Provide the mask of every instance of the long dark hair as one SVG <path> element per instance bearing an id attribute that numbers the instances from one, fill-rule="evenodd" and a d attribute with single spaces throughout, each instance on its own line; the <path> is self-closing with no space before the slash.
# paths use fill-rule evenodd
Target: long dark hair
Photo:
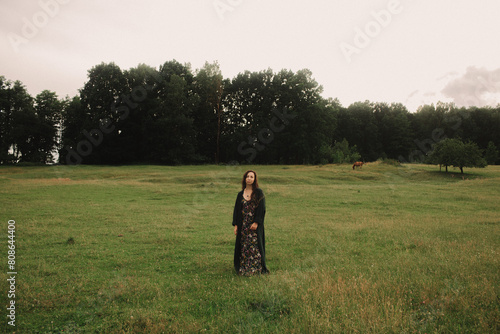
<path id="1" fill-rule="evenodd" d="M 243 176 L 242 183 L 242 189 L 243 191 L 246 187 L 246 180 L 247 176 L 249 173 L 253 173 L 255 177 L 254 179 L 254 183 L 252 185 L 252 191 L 251 200 L 254 201 L 260 201 L 260 199 L 257 199 L 257 193 L 256 189 L 259 188 L 257 175 L 255 171 L 251 170 L 247 170 Z"/>

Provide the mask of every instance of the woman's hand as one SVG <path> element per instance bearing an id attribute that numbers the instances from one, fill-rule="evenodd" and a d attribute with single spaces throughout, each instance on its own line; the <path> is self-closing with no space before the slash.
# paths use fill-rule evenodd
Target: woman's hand
<path id="1" fill-rule="evenodd" d="M 250 230 L 254 230 L 253 231 L 257 230 L 258 226 L 258 223 L 253 223 L 250 228 Z"/>
<path id="2" fill-rule="evenodd" d="M 238 228 L 236 224 L 234 227 L 234 234 L 237 235 Z"/>

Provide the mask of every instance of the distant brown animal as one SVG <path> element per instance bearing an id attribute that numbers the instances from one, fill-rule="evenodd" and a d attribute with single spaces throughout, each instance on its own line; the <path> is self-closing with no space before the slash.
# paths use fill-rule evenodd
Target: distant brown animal
<path id="1" fill-rule="evenodd" d="M 362 168 L 362 166 L 364 163 L 360 161 L 358 161 L 354 163 L 352 168 L 353 168 L 354 171 L 355 167 L 356 167 Z"/>

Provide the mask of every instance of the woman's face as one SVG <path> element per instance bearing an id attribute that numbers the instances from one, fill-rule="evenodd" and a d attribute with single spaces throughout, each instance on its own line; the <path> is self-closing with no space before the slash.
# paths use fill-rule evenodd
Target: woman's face
<path id="1" fill-rule="evenodd" d="M 253 172 L 249 172 L 246 177 L 246 184 L 248 185 L 252 185 L 254 183 L 255 177 L 254 173 Z"/>

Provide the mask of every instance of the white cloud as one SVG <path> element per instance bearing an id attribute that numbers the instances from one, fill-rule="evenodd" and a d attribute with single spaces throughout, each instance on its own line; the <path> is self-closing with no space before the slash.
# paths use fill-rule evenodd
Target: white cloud
<path id="1" fill-rule="evenodd" d="M 500 103 L 500 68 L 493 70 L 489 70 L 483 67 L 479 68 L 472 66 L 467 68 L 466 73 L 459 77 L 452 80 L 443 88 L 442 92 L 445 96 L 453 99 L 454 103 L 458 106 L 476 106 L 480 107 L 487 106 L 495 106 Z"/>

